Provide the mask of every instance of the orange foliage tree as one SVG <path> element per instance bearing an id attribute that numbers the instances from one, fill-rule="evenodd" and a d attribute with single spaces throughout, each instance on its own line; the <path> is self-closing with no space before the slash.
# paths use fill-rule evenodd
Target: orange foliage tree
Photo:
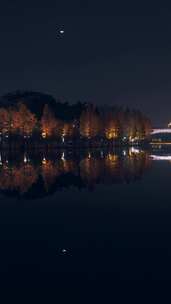
<path id="1" fill-rule="evenodd" d="M 10 123 L 9 112 L 4 108 L 0 108 L 0 131 L 2 135 L 3 133 L 3 135 L 9 132 L 10 127 Z"/>
<path id="2" fill-rule="evenodd" d="M 62 136 L 65 137 L 72 137 L 74 132 L 74 130 L 73 123 L 65 122 L 63 123 L 62 132 Z"/>
<path id="3" fill-rule="evenodd" d="M 43 113 L 40 124 L 41 126 L 42 137 L 47 138 L 45 137 L 49 137 L 56 133 L 57 125 L 57 121 L 54 115 L 49 108 L 50 107 L 46 104 L 44 107 Z"/>
<path id="4" fill-rule="evenodd" d="M 18 111 L 19 117 L 16 116 L 16 126 L 18 123 L 18 119 L 19 121 L 19 130 L 22 135 L 27 135 L 27 136 L 32 134 L 36 126 L 37 120 L 36 116 L 32 113 L 30 111 L 22 102 L 21 104 L 20 102 Z"/>
<path id="5" fill-rule="evenodd" d="M 104 125 L 105 137 L 110 140 L 115 139 L 118 137 L 119 133 L 119 125 L 117 120 L 112 113 L 108 113 L 106 117 L 105 118 Z"/>
<path id="6" fill-rule="evenodd" d="M 88 106 L 86 110 L 81 114 L 80 121 L 80 133 L 83 137 L 92 138 L 98 135 L 99 135 L 100 127 L 100 120 L 98 115 L 96 111 L 93 106 Z"/>
<path id="7" fill-rule="evenodd" d="M 10 132 L 13 133 L 17 133 L 20 129 L 20 125 L 21 121 L 20 114 L 17 110 L 13 109 L 10 109 L 9 113 L 10 117 Z"/>

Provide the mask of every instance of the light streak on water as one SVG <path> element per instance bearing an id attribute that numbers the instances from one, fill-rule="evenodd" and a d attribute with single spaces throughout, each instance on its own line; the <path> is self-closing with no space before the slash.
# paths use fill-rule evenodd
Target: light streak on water
<path id="1" fill-rule="evenodd" d="M 132 147 L 128 150 L 132 153 L 139 154 L 140 152 L 141 151 L 137 148 Z"/>
<path id="2" fill-rule="evenodd" d="M 161 155 L 163 156 L 159 155 L 150 155 L 150 158 L 152 158 L 152 160 L 160 160 L 167 161 L 171 161 L 171 155 Z"/>
<path id="3" fill-rule="evenodd" d="M 65 153 L 63 152 L 61 157 L 61 161 L 62 159 L 64 162 L 65 158 Z"/>
<path id="4" fill-rule="evenodd" d="M 151 135 L 154 134 L 158 134 L 167 133 L 171 133 L 171 128 L 166 128 L 168 129 L 153 129 L 153 132 L 152 130 Z"/>

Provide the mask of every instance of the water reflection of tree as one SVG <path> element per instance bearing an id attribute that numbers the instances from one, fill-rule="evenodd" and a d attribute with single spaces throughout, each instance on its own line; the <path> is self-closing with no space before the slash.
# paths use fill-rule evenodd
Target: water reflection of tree
<path id="1" fill-rule="evenodd" d="M 15 190 L 21 194 L 27 193 L 32 187 L 32 186 L 37 184 L 39 178 L 42 178 L 45 189 L 47 193 L 51 187 L 56 188 L 64 182 L 65 187 L 69 187 L 73 182 L 73 178 L 76 177 L 78 188 L 81 183 L 86 187 L 93 189 L 96 184 L 111 184 L 127 182 L 127 183 L 141 178 L 144 172 L 148 167 L 151 162 L 147 153 L 143 152 L 136 153 L 129 151 L 125 157 L 122 153 L 117 154 L 112 152 L 106 153 L 102 156 L 95 154 L 93 155 L 89 153 L 78 160 L 77 158 L 71 157 L 66 158 L 64 152 L 56 159 L 49 157 L 40 158 L 38 163 L 24 157 L 17 164 L 14 162 L 10 163 L 7 159 L 1 160 L 0 171 L 0 189 L 12 191 Z"/>
<path id="2" fill-rule="evenodd" d="M 74 163 L 72 160 L 68 160 L 62 159 L 55 162 L 50 160 L 43 159 L 41 166 L 41 174 L 43 178 L 46 190 L 48 190 L 50 186 L 54 184 L 57 177 L 61 175 L 65 174 L 69 172 L 73 172 L 74 170 Z"/>
<path id="3" fill-rule="evenodd" d="M 93 187 L 96 183 L 110 184 L 114 183 L 131 182 L 132 180 L 139 179 L 142 175 L 144 171 L 148 168 L 150 161 L 148 155 L 143 152 L 139 154 L 133 153 L 124 158 L 114 153 L 109 153 L 103 158 L 99 158 L 87 157 L 80 162 L 80 174 L 81 178 L 85 181 L 87 185 Z"/>
<path id="4" fill-rule="evenodd" d="M 14 166 L 12 167 L 7 165 L 3 165 L 1 168 L 0 173 L 0 189 L 5 190 L 18 190 L 20 194 L 27 192 L 30 187 L 35 183 L 38 177 L 38 173 L 36 169 L 30 164 L 22 164 L 18 167 Z"/>
<path id="5" fill-rule="evenodd" d="M 80 162 L 80 176 L 87 185 L 88 186 L 90 187 L 91 185 L 93 188 L 94 184 L 98 183 L 99 178 L 103 172 L 103 165 L 100 159 L 93 158 L 89 156 L 88 156 Z"/>

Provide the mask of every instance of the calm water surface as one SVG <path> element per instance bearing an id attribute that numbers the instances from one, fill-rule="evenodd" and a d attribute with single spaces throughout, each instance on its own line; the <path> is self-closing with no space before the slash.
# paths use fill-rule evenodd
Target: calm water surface
<path id="1" fill-rule="evenodd" d="M 1 245 L 0 256 L 1 287 L 23 290 L 29 289 L 55 291 L 60 290 L 64 295 L 76 291 L 77 295 L 87 286 L 99 292 L 102 285 L 105 291 L 112 286 L 117 286 L 123 282 L 152 281 L 170 280 L 171 276 L 171 150 L 158 148 L 145 151 L 135 148 L 116 151 L 73 151 L 29 152 L 21 153 L 2 151 L 0 158 L 0 240 Z"/>

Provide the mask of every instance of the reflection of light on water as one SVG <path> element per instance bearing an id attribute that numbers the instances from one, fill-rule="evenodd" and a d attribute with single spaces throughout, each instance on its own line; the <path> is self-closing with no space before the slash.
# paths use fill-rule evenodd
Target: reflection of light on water
<path id="1" fill-rule="evenodd" d="M 126 156 L 126 150 L 123 150 L 123 155 Z"/>
<path id="2" fill-rule="evenodd" d="M 101 158 L 103 158 L 104 154 L 103 155 L 103 151 L 100 152 Z"/>
<path id="3" fill-rule="evenodd" d="M 24 157 L 24 163 L 27 163 L 28 161 L 28 160 L 25 154 Z"/>
<path id="4" fill-rule="evenodd" d="M 46 158 L 44 157 L 42 161 L 42 164 L 46 164 Z"/>
<path id="5" fill-rule="evenodd" d="M 136 154 L 140 153 L 140 150 L 137 148 L 131 147 L 129 150 L 130 153 L 135 153 Z"/>
<path id="6" fill-rule="evenodd" d="M 45 138 L 46 138 L 46 132 L 42 132 L 42 137 Z"/>
<path id="7" fill-rule="evenodd" d="M 71 255 L 71 249 L 66 248 L 68 249 L 62 248 L 57 250 L 57 255 Z"/>
<path id="8" fill-rule="evenodd" d="M 65 160 L 65 153 L 63 151 L 61 158 L 61 160 Z"/>
<path id="9" fill-rule="evenodd" d="M 119 157 L 115 154 L 113 154 L 109 153 L 108 156 L 109 161 L 114 162 L 116 162 L 118 158 Z"/>
<path id="10" fill-rule="evenodd" d="M 152 158 L 152 160 L 162 160 L 171 161 L 171 155 L 162 155 L 164 156 L 156 155 L 150 155 L 150 158 Z"/>
<path id="11" fill-rule="evenodd" d="M 62 249 L 61 251 L 62 253 L 66 253 L 68 251 L 66 249 Z"/>
<path id="12" fill-rule="evenodd" d="M 91 155 L 92 154 L 88 153 L 88 159 L 91 159 Z"/>
<path id="13" fill-rule="evenodd" d="M 2 165 L 2 158 L 0 153 L 0 165 Z"/>
<path id="14" fill-rule="evenodd" d="M 5 154 L 3 151 L 0 155 L 0 163 L 3 162 L 0 166 L 0 191 L 5 189 L 10 191 L 15 190 L 21 194 L 26 193 L 33 184 L 35 184 L 38 197 L 42 190 L 51 194 L 52 186 L 54 192 L 64 188 L 75 187 L 79 189 L 83 187 L 93 191 L 96 185 L 109 185 L 127 182 L 133 182 L 141 178 L 146 168 L 148 168 L 151 163 L 149 155 L 141 150 L 139 154 L 134 154 L 127 160 L 127 156 L 121 156 L 124 150 L 128 156 L 129 149 L 126 148 L 122 150 L 109 152 L 105 150 L 89 151 L 80 155 L 78 160 L 77 154 L 68 155 L 69 151 L 64 151 L 57 152 L 57 157 L 53 154 L 46 154 L 41 151 L 37 159 L 37 150 L 35 155 L 28 152 L 23 153 L 20 158 L 18 154 L 16 158 L 9 158 L 9 165 Z M 39 176 L 43 181 L 43 189 L 40 189 L 39 184 Z M 70 254 L 70 250 L 64 247 L 59 250 L 64 249 L 63 254 L 65 254 L 65 250 L 67 250 L 66 255 Z M 64 174 L 69 173 L 69 178 L 64 178 Z M 88 154 L 92 158 L 88 159 Z"/>

